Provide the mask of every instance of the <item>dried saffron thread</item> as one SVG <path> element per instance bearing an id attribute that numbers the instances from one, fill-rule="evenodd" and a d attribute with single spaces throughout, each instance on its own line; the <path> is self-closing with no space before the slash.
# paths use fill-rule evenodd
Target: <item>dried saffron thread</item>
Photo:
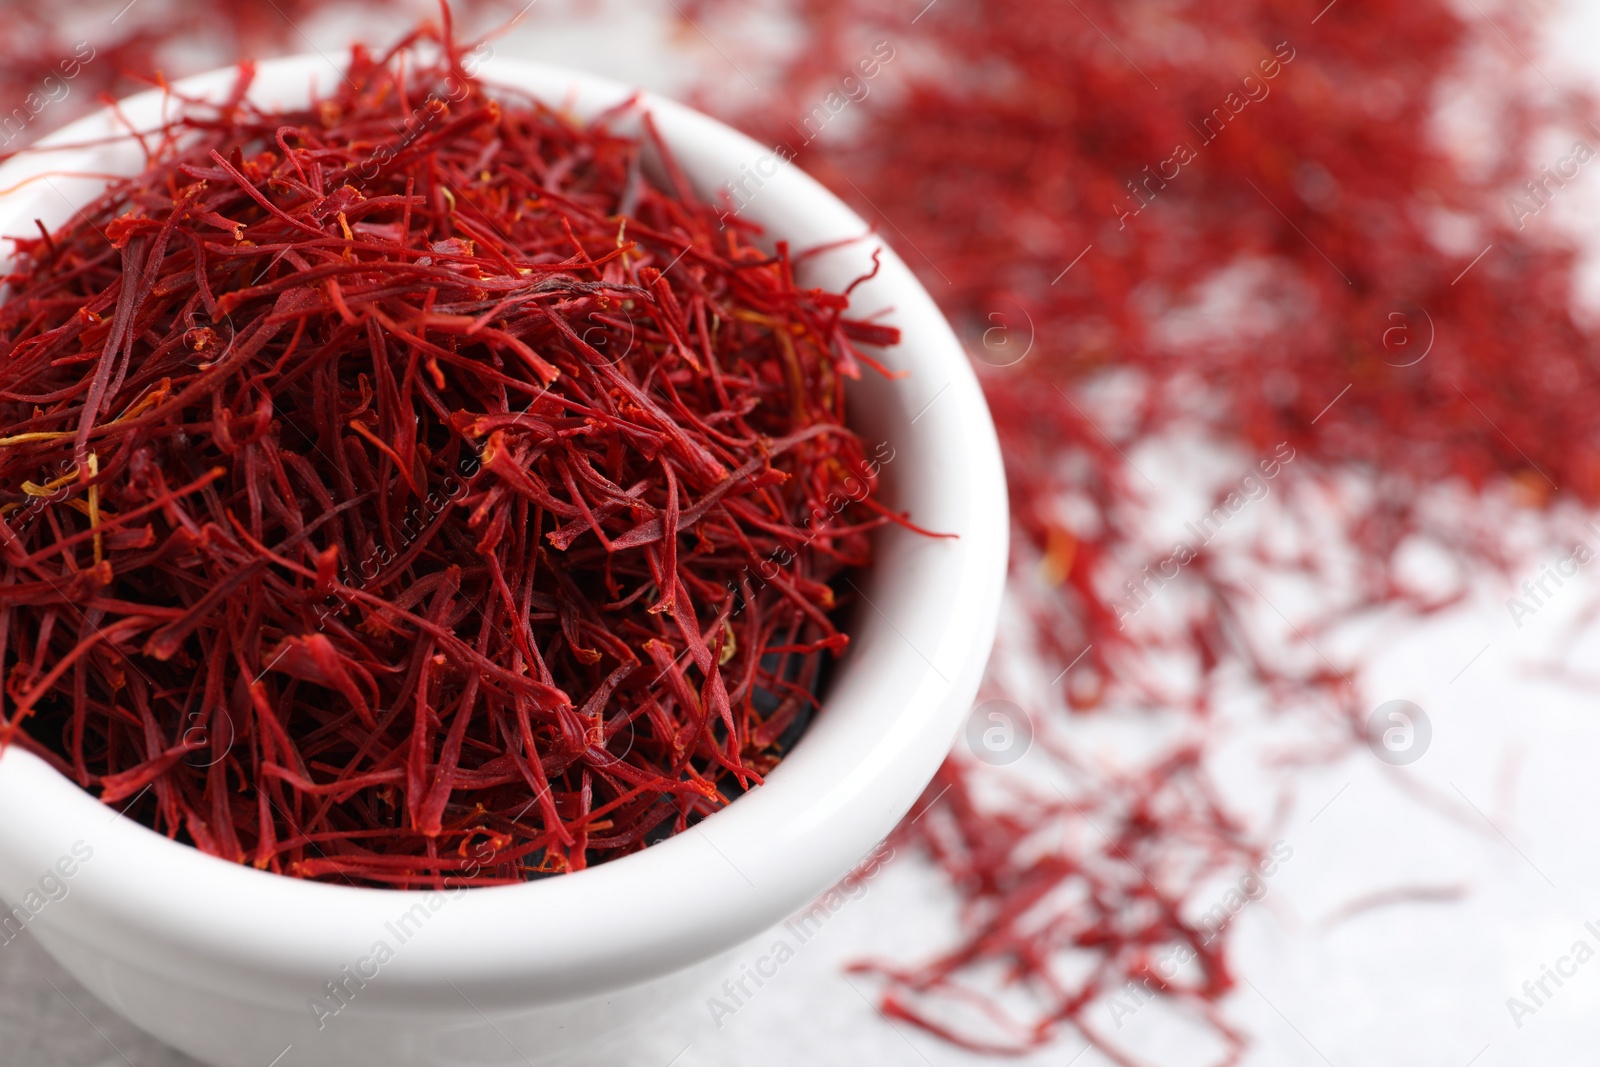
<path id="1" fill-rule="evenodd" d="M 214 855 L 288 875 L 399 887 L 505 883 L 576 869 L 637 850 L 724 807 L 776 765 L 815 709 L 825 656 L 849 644 L 832 619 L 879 526 L 910 521 L 874 500 L 880 459 L 844 425 L 845 381 L 866 358 L 855 343 L 894 344 L 894 329 L 850 320 L 846 296 L 797 287 L 784 246 L 764 252 L 676 181 L 664 188 L 643 177 L 649 157 L 675 170 L 660 141 L 617 133 L 632 107 L 582 126 L 527 98 L 467 81 L 448 23 L 422 28 L 381 57 L 356 49 L 343 84 L 305 109 L 267 113 L 247 103 L 248 65 L 224 104 L 177 101 L 180 117 L 140 136 L 150 157 L 143 174 L 117 182 L 61 230 L 21 239 L 0 318 L 0 661 L 5 671 L 0 740 L 23 745 L 131 816 Z M 423 133 L 399 123 L 419 95 L 438 104 Z"/>

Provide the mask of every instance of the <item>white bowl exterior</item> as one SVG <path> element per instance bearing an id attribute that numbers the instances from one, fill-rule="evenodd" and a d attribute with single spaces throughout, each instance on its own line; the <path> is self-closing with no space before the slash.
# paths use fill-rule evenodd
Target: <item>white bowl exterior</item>
<path id="1" fill-rule="evenodd" d="M 1002 469 L 991 420 L 962 348 L 934 303 L 899 257 L 839 200 L 800 170 L 782 163 L 740 211 L 797 250 L 855 236 L 865 239 L 807 262 L 804 283 L 838 289 L 863 272 L 873 248 L 882 248 L 881 272 L 855 292 L 852 314 L 884 314 L 905 336 L 883 359 L 910 376 L 889 382 L 870 372 L 850 389 L 851 422 L 864 436 L 894 448 L 883 474 L 892 501 L 928 528 L 960 535 L 937 541 L 894 529 L 883 534 L 845 657 L 805 738 L 761 787 L 688 832 L 607 865 L 526 885 L 464 891 L 445 900 L 320 1035 L 312 1027 L 285 1067 L 300 1063 L 366 1064 L 354 1043 L 327 1041 L 326 1030 L 368 1035 L 371 1063 L 442 1063 L 484 1035 L 480 1012 L 520 1014 L 548 1029 L 549 1006 L 615 1001 L 614 1024 L 703 964 L 770 927 L 842 876 L 891 830 L 930 779 L 968 713 L 993 639 L 1005 569 L 1008 522 Z M 263 1067 L 289 1039 L 264 1020 L 312 1016 L 307 1002 L 382 941 L 395 942 L 386 925 L 437 896 L 303 882 L 220 861 L 118 817 L 32 755 L 13 748 L 0 757 L 0 896 L 14 905 L 78 840 L 95 850 L 69 882 L 70 894 L 33 917 L 29 927 L 95 992 L 166 1041 L 228 1067 Z M 63 171 L 136 172 L 143 158 L 126 145 L 53 150 L 14 159 L 0 169 L 0 234 L 32 234 L 35 215 L 55 227 L 104 183 Z M 760 144 L 686 107 L 645 94 L 640 98 L 692 183 L 706 196 L 774 155 Z M 484 81 L 523 90 L 587 118 L 635 95 L 637 90 L 586 74 L 495 58 L 481 68 Z M 340 72 L 320 55 L 261 63 L 250 97 L 264 106 L 303 106 L 312 83 L 327 87 Z M 79 144 L 121 131 L 104 111 L 62 130 L 45 145 Z M 123 102 L 120 113 L 137 128 L 153 127 L 171 104 L 153 91 Z M 234 84 L 231 68 L 179 83 L 185 95 L 214 97 Z"/>

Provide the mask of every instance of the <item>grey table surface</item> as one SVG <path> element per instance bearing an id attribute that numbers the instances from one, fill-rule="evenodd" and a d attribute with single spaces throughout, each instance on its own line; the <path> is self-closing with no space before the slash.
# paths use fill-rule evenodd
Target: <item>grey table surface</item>
<path id="1" fill-rule="evenodd" d="M 30 934 L 26 933 L 0 948 L 0 1064 L 9 1067 L 204 1067 L 197 1062 L 149 1037 L 105 1007 L 51 959 Z"/>

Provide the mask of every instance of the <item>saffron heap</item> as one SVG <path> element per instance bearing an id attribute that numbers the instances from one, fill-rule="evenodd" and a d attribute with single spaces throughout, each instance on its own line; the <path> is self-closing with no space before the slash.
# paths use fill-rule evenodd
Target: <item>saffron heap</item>
<path id="1" fill-rule="evenodd" d="M 0 741 L 23 745 L 126 814 L 210 854 L 292 876 L 394 887 L 505 883 L 587 867 L 683 830 L 763 779 L 813 711 L 825 655 L 845 649 L 830 581 L 869 562 L 869 532 L 895 517 L 874 500 L 876 464 L 844 424 L 845 382 L 865 360 L 852 339 L 892 345 L 896 330 L 847 318 L 845 295 L 798 288 L 787 250 L 764 251 L 695 196 L 632 105 L 583 126 L 519 94 L 485 90 L 448 27 L 422 29 L 377 58 L 358 48 L 333 94 L 283 114 L 249 104 L 250 66 L 223 105 L 175 100 L 182 117 L 142 136 L 149 168 L 111 186 L 61 230 L 22 241 L 0 310 Z"/>
<path id="2" fill-rule="evenodd" d="M 1346 619 L 1436 612 L 1466 590 L 1423 589 L 1407 577 L 1403 554 L 1425 546 L 1466 574 L 1503 571 L 1509 561 L 1492 506 L 1507 497 L 1532 510 L 1600 502 L 1600 343 L 1571 313 L 1575 251 L 1543 212 L 1599 135 L 1577 95 L 1555 90 L 1527 58 L 1540 53 L 1510 8 L 1426 0 L 1229 0 L 1196 6 L 1148 0 L 989 0 L 909 6 L 889 0 L 796 0 L 789 12 L 808 37 L 779 52 L 740 4 L 699 0 L 685 10 L 764 90 L 739 120 L 837 190 L 899 248 L 967 339 L 1000 431 L 1013 513 L 1013 615 L 1027 624 L 1001 645 L 999 661 L 1028 661 L 1041 684 L 1009 691 L 1016 674 L 991 677 L 987 697 L 1008 696 L 1031 712 L 1038 738 L 1028 767 L 987 768 L 959 746 L 902 834 L 932 857 L 963 901 L 961 939 L 929 959 L 877 963 L 885 1011 L 973 1049 L 1005 1054 L 1088 1039 L 1117 1064 L 1143 1063 L 1113 1031 L 1110 1000 L 1161 991 L 1214 1026 L 1220 1063 L 1238 1058 L 1243 1042 L 1219 1012 L 1234 984 L 1225 932 L 1201 924 L 1225 881 L 1261 861 L 1271 813 L 1230 810 L 1213 769 L 1220 705 L 1252 692 L 1317 741 L 1287 758 L 1304 765 L 1346 754 L 1381 695 L 1359 691 L 1359 661 L 1323 655 Z M 1295 456 L 1274 483 L 1275 506 L 1299 538 L 1174 543 L 1153 533 L 1150 505 L 1177 490 L 1151 461 L 1175 444 L 1228 457 L 1236 472 L 1211 507 L 1263 458 Z M 1069 742 L 1101 711 L 1145 716 L 1153 754 L 1120 767 L 1099 764 Z M 869 84 L 859 63 L 885 41 L 898 58 Z"/>

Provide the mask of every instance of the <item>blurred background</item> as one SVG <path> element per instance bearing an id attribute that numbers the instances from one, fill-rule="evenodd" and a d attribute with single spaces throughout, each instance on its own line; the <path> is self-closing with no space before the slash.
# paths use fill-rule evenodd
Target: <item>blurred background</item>
<path id="1" fill-rule="evenodd" d="M 970 727 L 892 847 L 757 994 L 736 1004 L 711 988 L 673 1063 L 1079 1064 L 1472 1065 L 1587 1062 L 1600 981 L 1600 860 L 1592 812 L 1600 809 L 1594 627 L 1600 542 L 1600 263 L 1597 4 L 1429 0 L 828 0 L 608 2 L 453 0 L 457 39 L 490 36 L 495 54 L 589 70 L 686 100 L 784 150 L 866 217 L 910 263 L 964 338 L 1000 425 L 1012 498 L 1013 578 L 1001 639 Z M 318 51 L 336 79 L 354 41 L 381 50 L 439 7 L 312 0 L 5 3 L 0 27 L 0 152 L 12 153 L 110 98 L 249 57 Z M 174 1067 L 186 1063 L 98 1006 L 25 936 L 0 948 L 0 1060 L 32 1067 Z"/>

